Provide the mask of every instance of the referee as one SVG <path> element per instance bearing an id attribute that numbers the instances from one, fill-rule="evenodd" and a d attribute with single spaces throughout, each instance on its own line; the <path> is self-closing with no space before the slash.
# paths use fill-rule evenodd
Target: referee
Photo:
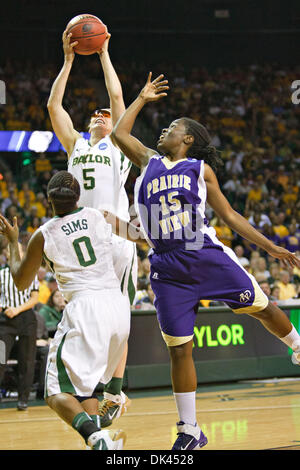
<path id="1" fill-rule="evenodd" d="M 5 355 L 6 361 L 10 358 L 11 351 L 18 338 L 18 402 L 17 407 L 19 411 L 27 409 L 29 396 L 33 382 L 36 353 L 37 320 L 33 308 L 38 302 L 38 298 L 39 284 L 37 275 L 29 288 L 23 291 L 19 291 L 15 285 L 8 265 L 5 265 L 0 268 L 0 287 L 1 291 L 0 302 L 0 340 L 4 341 L 6 353 Z M 0 363 L 0 385 L 2 383 L 6 365 Z M 9 250 L 4 248 L 3 253 L 9 260 Z"/>

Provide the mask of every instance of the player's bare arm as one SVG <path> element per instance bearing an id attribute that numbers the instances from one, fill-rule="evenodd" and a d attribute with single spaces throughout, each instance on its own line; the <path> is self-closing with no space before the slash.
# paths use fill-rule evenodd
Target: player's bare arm
<path id="1" fill-rule="evenodd" d="M 104 75 L 105 83 L 107 91 L 109 96 L 112 121 L 113 127 L 116 123 L 125 110 L 125 104 L 124 104 L 122 88 L 120 81 L 112 64 L 108 50 L 109 41 L 111 36 L 108 32 L 108 35 L 100 51 L 98 52 Z"/>
<path id="2" fill-rule="evenodd" d="M 34 233 L 29 242 L 25 254 L 21 257 L 18 240 L 19 236 L 19 231 L 16 216 L 12 226 L 7 219 L 0 214 L 0 233 L 6 237 L 9 243 L 10 255 L 9 261 L 11 273 L 17 288 L 22 291 L 30 286 L 34 279 L 37 272 L 41 265 L 42 261 L 44 242 L 43 236 L 40 230 L 38 230 Z"/>
<path id="3" fill-rule="evenodd" d="M 132 104 L 128 107 L 119 120 L 113 130 L 112 134 L 118 145 L 125 155 L 137 166 L 141 168 L 145 167 L 152 155 L 157 153 L 153 150 L 144 146 L 138 139 L 131 135 L 132 128 L 139 113 L 147 102 L 156 101 L 167 95 L 166 90 L 168 89 L 167 80 L 163 80 L 164 76 L 161 75 L 152 81 L 152 73 L 150 71 L 146 84 Z"/>
<path id="4" fill-rule="evenodd" d="M 137 242 L 137 241 L 145 238 L 142 232 L 138 227 L 131 223 L 123 220 L 119 218 L 113 214 L 107 211 L 101 211 L 105 218 L 106 222 L 112 226 L 112 232 L 116 235 L 133 242 Z"/>
<path id="5" fill-rule="evenodd" d="M 70 157 L 77 139 L 82 136 L 75 130 L 70 116 L 64 108 L 62 104 L 66 86 L 72 66 L 75 55 L 73 48 L 77 45 L 77 41 L 71 42 L 72 33 L 68 34 L 65 30 L 62 37 L 63 42 L 64 58 L 64 64 L 59 74 L 53 84 L 51 90 L 47 105 L 48 110 L 54 132 L 61 143 L 67 152 L 68 156 Z"/>
<path id="6" fill-rule="evenodd" d="M 246 219 L 233 209 L 221 191 L 215 174 L 209 165 L 205 164 L 205 174 L 204 176 L 207 188 L 207 201 L 208 203 L 219 217 L 233 230 L 247 240 L 263 249 L 275 258 L 281 259 L 290 265 L 300 267 L 300 261 L 294 254 L 283 248 L 274 244 L 255 229 Z"/>

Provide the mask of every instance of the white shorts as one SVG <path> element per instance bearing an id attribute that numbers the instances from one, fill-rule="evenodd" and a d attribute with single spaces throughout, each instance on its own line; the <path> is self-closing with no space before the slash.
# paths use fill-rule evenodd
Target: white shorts
<path id="1" fill-rule="evenodd" d="M 82 396 L 91 396 L 99 382 L 105 384 L 109 382 L 122 356 L 130 332 L 130 316 L 129 299 L 121 293 L 119 289 L 106 289 L 108 290 L 82 292 L 75 294 L 65 308 L 62 320 L 59 325 L 50 347 L 48 358 L 45 386 L 45 395 L 49 396 L 64 392 Z"/>
<path id="2" fill-rule="evenodd" d="M 129 296 L 130 304 L 132 304 L 135 297 L 137 286 L 137 272 L 138 268 L 137 263 L 136 244 L 130 241 L 120 237 L 113 234 L 112 236 L 113 254 L 113 262 L 115 271 L 121 285 L 121 290 L 123 294 Z"/>

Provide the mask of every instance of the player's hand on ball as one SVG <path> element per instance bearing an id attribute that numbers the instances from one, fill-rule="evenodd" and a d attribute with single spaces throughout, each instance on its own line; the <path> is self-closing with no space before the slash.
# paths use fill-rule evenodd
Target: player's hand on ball
<path id="1" fill-rule="evenodd" d="M 13 217 L 13 226 L 11 225 L 5 217 L 0 214 L 0 235 L 2 235 L 6 237 L 10 244 L 11 243 L 18 241 L 19 235 L 19 231 L 17 223 L 17 217 Z"/>
<path id="2" fill-rule="evenodd" d="M 156 101 L 167 95 L 166 90 L 170 89 L 169 88 L 168 84 L 168 80 L 164 80 L 164 75 L 162 74 L 152 81 L 151 82 L 152 76 L 152 72 L 150 72 L 148 76 L 148 78 L 146 84 L 140 93 L 140 96 L 145 102 Z"/>
<path id="3" fill-rule="evenodd" d="M 103 52 L 107 52 L 108 51 L 108 47 L 109 41 L 111 37 L 111 34 L 109 33 L 107 33 L 107 36 L 101 48 L 98 53 L 101 55 Z"/>
<path id="4" fill-rule="evenodd" d="M 71 42 L 72 34 L 72 33 L 67 34 L 67 33 L 66 29 L 63 33 L 62 37 L 64 54 L 66 62 L 67 61 L 73 61 L 75 56 L 74 48 L 78 43 L 78 41 Z"/>
<path id="5" fill-rule="evenodd" d="M 290 252 L 286 249 L 282 247 L 274 245 L 274 247 L 270 250 L 268 250 L 268 253 L 275 258 L 282 260 L 285 265 L 287 266 L 289 265 L 293 267 L 297 267 L 300 268 L 300 260 L 295 254 Z"/>

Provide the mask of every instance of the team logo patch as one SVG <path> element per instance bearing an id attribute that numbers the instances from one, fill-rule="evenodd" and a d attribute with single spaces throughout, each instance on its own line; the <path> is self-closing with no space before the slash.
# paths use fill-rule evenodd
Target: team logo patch
<path id="1" fill-rule="evenodd" d="M 154 279 L 158 279 L 158 273 L 156 272 L 154 272 L 152 278 Z"/>
<path id="2" fill-rule="evenodd" d="M 240 301 L 241 303 L 245 303 L 249 301 L 251 297 L 251 295 L 252 295 L 250 290 L 246 290 L 240 294 Z"/>
<path id="3" fill-rule="evenodd" d="M 103 142 L 105 143 L 101 143 L 99 144 L 99 148 L 100 150 L 104 150 L 108 147 L 107 143 Z"/>

